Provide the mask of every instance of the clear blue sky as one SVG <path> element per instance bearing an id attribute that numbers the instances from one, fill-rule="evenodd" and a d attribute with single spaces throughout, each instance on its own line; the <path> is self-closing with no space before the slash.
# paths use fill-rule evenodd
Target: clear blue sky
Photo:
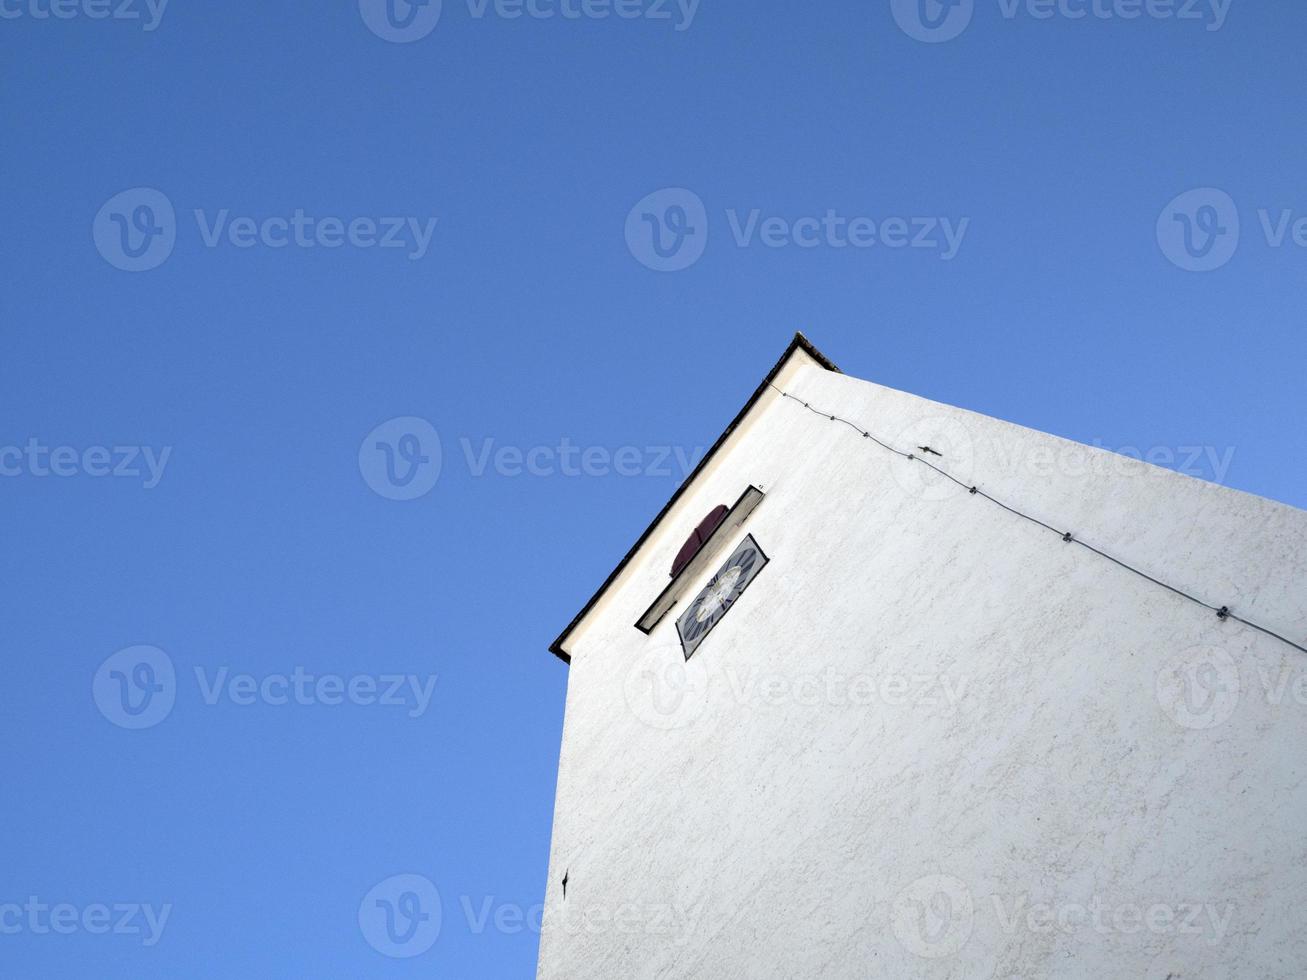
<path id="1" fill-rule="evenodd" d="M 0 697 L 0 974 L 9 977 L 531 977 L 539 937 L 510 923 L 543 898 L 567 670 L 545 650 L 679 483 L 679 466 L 643 448 L 709 446 L 799 327 L 850 374 L 1108 448 L 1234 448 L 1226 484 L 1307 506 L 1307 429 L 1302 425 L 1307 255 L 1282 215 L 1307 216 L 1306 5 L 1233 0 L 1222 22 L 1156 18 L 1037 16 L 1010 0 L 977 0 L 959 37 L 928 44 L 899 27 L 888 0 L 702 0 L 692 17 L 511 19 L 452 0 L 426 37 L 396 44 L 375 6 L 370 30 L 356 3 L 171 2 L 153 31 L 71 0 L 71 19 L 40 18 L 48 0 L 0 0 L 0 104 L 4 115 L 0 421 L 4 665 Z M 894 236 L 893 217 L 969 219 L 959 248 L 832 247 L 818 221 L 793 226 L 814 247 L 784 246 L 779 224 L 833 213 Z M 439 937 L 419 956 L 390 958 L 375 916 L 430 900 L 420 879 L 442 897 Z M 677 272 L 656 272 L 645 215 L 707 237 L 702 255 Z M 299 246 L 288 228 L 298 209 L 329 242 L 359 219 L 411 218 L 387 249 L 362 221 L 340 248 Z M 99 906 L 170 906 L 159 936 L 104 927 Z M 666 187 L 691 190 L 705 211 L 674 213 L 665 197 L 626 220 L 639 200 Z M 146 228 L 168 257 L 149 271 L 123 271 Z M 353 693 L 293 692 L 295 671 L 356 684 Z M 417 681 L 402 705 L 373 704 L 390 673 Z M 562 440 L 593 451 L 586 467 L 557 453 Z M 54 477 L 39 450 L 69 446 Z M 65 905 L 56 931 L 32 904 Z M 538 449 L 530 472 L 518 472 L 512 452 Z M 487 903 L 510 927 L 476 923 Z M 1285 238 L 1269 244 L 1258 209 Z"/>

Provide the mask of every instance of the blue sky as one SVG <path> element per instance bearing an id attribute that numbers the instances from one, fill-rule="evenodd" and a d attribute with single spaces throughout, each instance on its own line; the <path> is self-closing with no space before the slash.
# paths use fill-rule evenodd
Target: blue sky
<path id="1" fill-rule="evenodd" d="M 1307 156 L 1301 62 L 1307 7 L 1288 3 L 977 0 L 952 7 L 895 0 L 623 2 L 615 5 L 480 3 L 158 3 L 87 0 L 0 0 L 3 150 L 0 435 L 4 644 L 0 975 L 55 977 L 531 977 L 539 938 L 529 922 L 543 896 L 567 670 L 545 651 L 801 328 L 848 373 L 1085 442 L 1144 454 L 1244 490 L 1307 507 L 1302 371 L 1307 347 Z"/>

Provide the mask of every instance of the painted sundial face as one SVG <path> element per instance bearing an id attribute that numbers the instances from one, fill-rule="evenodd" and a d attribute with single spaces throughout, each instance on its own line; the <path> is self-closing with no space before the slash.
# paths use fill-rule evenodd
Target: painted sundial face
<path id="1" fill-rule="evenodd" d="M 721 620 L 768 560 L 751 536 L 747 536 L 676 622 L 686 660 L 688 660 L 713 627 Z"/>
<path id="2" fill-rule="evenodd" d="M 727 604 L 743 573 L 743 566 L 735 565 L 721 573 L 705 592 L 698 606 L 695 619 L 701 623 L 715 614 Z"/>

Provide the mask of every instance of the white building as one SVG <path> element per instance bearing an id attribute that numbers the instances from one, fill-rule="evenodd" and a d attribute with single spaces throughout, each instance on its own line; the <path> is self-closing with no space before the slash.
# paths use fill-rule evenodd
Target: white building
<path id="1" fill-rule="evenodd" d="M 656 978 L 1192 978 L 1307 977 L 1307 512 L 843 375 L 800 335 L 707 457 L 551 649 L 571 664 L 538 976 L 552 980 Z M 730 511 L 684 568 L 669 574 L 696 526 L 722 504 Z"/>

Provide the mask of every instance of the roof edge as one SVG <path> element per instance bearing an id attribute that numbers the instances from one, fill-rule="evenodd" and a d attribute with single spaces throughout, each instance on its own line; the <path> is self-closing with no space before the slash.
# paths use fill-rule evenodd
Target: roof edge
<path id="1" fill-rule="evenodd" d="M 782 355 L 727 427 L 610 574 L 599 588 L 550 646 L 548 650 L 568 665 L 572 659 L 563 646 L 572 633 L 620 575 L 668 514 L 737 428 L 795 352 L 800 349 L 828 371 L 842 373 L 838 367 L 815 347 L 801 331 L 797 331 Z"/>

